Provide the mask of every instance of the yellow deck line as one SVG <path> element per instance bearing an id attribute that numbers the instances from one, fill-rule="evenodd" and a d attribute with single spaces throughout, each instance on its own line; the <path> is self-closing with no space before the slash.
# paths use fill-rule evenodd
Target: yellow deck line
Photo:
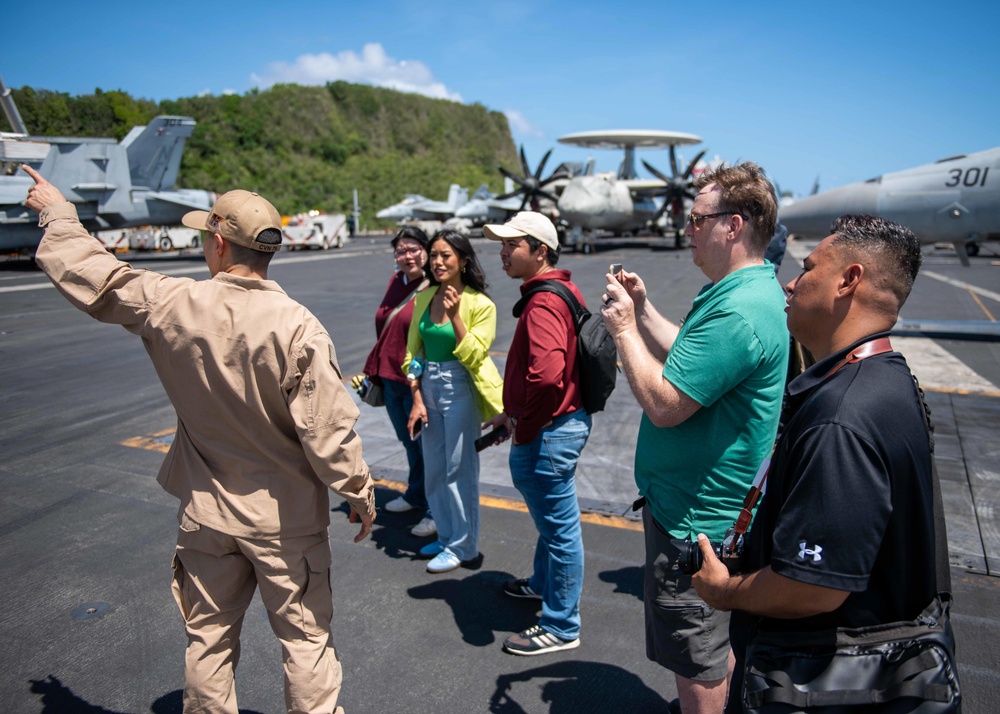
<path id="1" fill-rule="evenodd" d="M 980 299 L 978 295 L 970 289 L 967 290 L 973 299 L 979 306 L 987 316 L 991 322 L 996 322 L 996 320 Z"/>

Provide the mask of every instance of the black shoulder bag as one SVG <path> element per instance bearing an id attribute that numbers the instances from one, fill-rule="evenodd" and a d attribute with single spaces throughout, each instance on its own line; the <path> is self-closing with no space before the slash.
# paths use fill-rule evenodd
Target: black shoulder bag
<path id="1" fill-rule="evenodd" d="M 941 714 L 961 711 L 961 694 L 955 655 L 955 642 L 950 622 L 951 588 L 945 526 L 938 475 L 933 456 L 933 427 L 923 394 L 914 376 L 915 389 L 924 415 L 931 447 L 933 506 L 936 536 L 937 595 L 915 620 L 853 629 L 840 628 L 817 633 L 757 633 L 747 649 L 743 693 L 744 710 L 756 714 L 784 714 L 794 712 L 882 714 Z M 836 367 L 889 350 L 869 342 Z"/>

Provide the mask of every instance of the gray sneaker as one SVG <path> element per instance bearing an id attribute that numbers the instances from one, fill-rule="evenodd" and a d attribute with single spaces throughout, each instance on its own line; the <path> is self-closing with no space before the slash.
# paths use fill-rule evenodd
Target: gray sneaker
<path id="1" fill-rule="evenodd" d="M 433 519 L 430 517 L 424 517 L 421 521 L 411 528 L 411 535 L 418 537 L 428 537 L 437 534 L 437 529 Z"/>
<path id="2" fill-rule="evenodd" d="M 417 508 L 404 499 L 404 497 L 400 496 L 385 504 L 385 511 L 396 513 L 403 513 Z"/>

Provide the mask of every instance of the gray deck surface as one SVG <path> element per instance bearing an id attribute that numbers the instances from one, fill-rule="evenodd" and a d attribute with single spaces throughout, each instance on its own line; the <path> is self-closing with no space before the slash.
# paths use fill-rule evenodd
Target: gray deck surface
<path id="1" fill-rule="evenodd" d="M 139 341 L 119 328 L 98 324 L 72 309 L 37 272 L 8 265 L 0 268 L 0 421 L 0 553 L 6 606 L 0 613 L 0 712 L 178 712 L 185 636 L 169 588 L 169 564 L 175 539 L 176 503 L 153 480 L 176 420 Z M 606 411 L 598 415 L 577 475 L 581 502 L 593 514 L 583 523 L 586 552 L 582 645 L 576 651 L 522 659 L 501 653 L 500 644 L 509 633 L 535 623 L 537 603 L 506 600 L 498 591 L 505 578 L 527 575 L 535 542 L 534 528 L 510 482 L 504 445 L 483 452 L 482 565 L 438 576 L 428 575 L 413 553 L 424 543 L 407 532 L 420 515 L 380 513 L 372 537 L 357 545 L 340 506 L 332 515 L 335 640 L 346 670 L 342 704 L 350 712 L 659 712 L 675 695 L 672 677 L 644 659 L 641 593 L 642 540 L 633 520 L 618 517 L 635 495 L 631 464 L 640 411 L 623 380 Z M 1000 577 L 1000 535 L 997 524 L 1000 405 L 1000 344 L 900 337 L 894 340 L 925 385 L 937 427 L 937 457 L 945 497 L 956 602 L 954 617 L 967 712 L 995 712 L 1000 698 Z M 370 321 L 392 268 L 386 238 L 357 241 L 341 252 L 281 255 L 271 275 L 328 325 L 346 375 L 359 371 L 374 337 Z M 672 319 L 681 318 L 704 280 L 685 253 L 620 243 L 591 256 L 564 256 L 591 305 L 597 305 L 607 263 L 620 262 L 642 274 L 657 305 Z M 929 255 L 923 275 L 904 311 L 903 318 L 983 320 L 1000 312 L 1000 271 L 982 258 L 966 270 L 944 252 Z M 257 599 L 246 617 L 237 686 L 242 712 L 283 712 L 280 654 Z M 377 495 L 382 506 L 405 476 L 403 454 L 382 411 L 363 405 L 359 428 L 373 472 L 386 482 Z M 500 273 L 497 244 L 476 240 L 500 313 L 495 357 L 500 362 L 513 333 L 517 284 Z M 198 255 L 139 257 L 134 262 L 157 270 L 207 277 Z M 794 244 L 780 274 L 787 281 L 798 271 L 794 259 L 809 249 Z"/>

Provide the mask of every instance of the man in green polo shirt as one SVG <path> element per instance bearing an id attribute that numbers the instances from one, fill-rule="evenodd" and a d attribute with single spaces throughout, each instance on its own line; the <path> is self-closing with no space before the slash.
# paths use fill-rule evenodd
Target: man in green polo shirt
<path id="1" fill-rule="evenodd" d="M 749 162 L 704 173 L 695 183 L 698 192 L 686 228 L 694 262 L 711 282 L 697 295 L 682 325 L 672 324 L 652 306 L 641 278 L 633 272 L 610 276 L 602 315 L 614 338 L 625 375 L 643 410 L 635 457 L 635 480 L 646 503 L 643 511 L 646 551 L 644 595 L 647 657 L 675 673 L 681 711 L 685 714 L 723 711 L 732 661 L 728 639 L 729 614 L 711 609 L 695 594 L 690 577 L 676 570 L 678 551 L 670 539 L 696 538 L 701 531 L 717 543 L 733 523 L 760 464 L 770 452 L 776 433 L 787 366 L 789 338 L 785 324 L 784 294 L 764 253 L 776 225 L 777 206 L 773 188 L 758 165 Z"/>

